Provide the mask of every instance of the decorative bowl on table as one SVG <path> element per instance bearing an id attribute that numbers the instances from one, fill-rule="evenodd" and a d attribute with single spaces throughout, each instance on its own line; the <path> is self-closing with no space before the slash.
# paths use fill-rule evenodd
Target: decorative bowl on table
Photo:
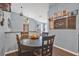
<path id="1" fill-rule="evenodd" d="M 38 35 L 34 34 L 31 36 L 32 41 L 33 40 L 34 40 L 38 39 Z"/>

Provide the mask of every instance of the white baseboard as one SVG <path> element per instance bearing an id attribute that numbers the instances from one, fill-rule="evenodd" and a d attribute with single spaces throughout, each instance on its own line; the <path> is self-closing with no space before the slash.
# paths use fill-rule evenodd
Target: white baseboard
<path id="1" fill-rule="evenodd" d="M 74 55 L 79 56 L 79 53 L 76 53 L 69 50 L 63 48 L 56 45 L 53 46 L 62 50 L 70 53 Z M 5 55 L 8 54 L 18 51 L 18 49 L 14 50 L 8 52 L 5 52 Z"/>
<path id="2" fill-rule="evenodd" d="M 69 50 L 63 48 L 56 45 L 53 46 L 62 50 L 70 53 L 77 56 L 79 55 L 79 53 L 76 53 Z"/>
<path id="3" fill-rule="evenodd" d="M 12 53 L 18 51 L 18 49 L 14 50 L 6 52 L 5 53 L 4 55 Z"/>

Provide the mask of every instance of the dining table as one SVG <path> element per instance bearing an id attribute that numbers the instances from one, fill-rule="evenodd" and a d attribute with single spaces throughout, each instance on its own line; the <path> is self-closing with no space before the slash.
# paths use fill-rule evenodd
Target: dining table
<path id="1" fill-rule="evenodd" d="M 42 45 L 42 36 L 38 37 L 40 38 L 34 40 L 30 38 L 22 39 L 20 42 L 21 44 L 29 47 L 41 47 Z"/>

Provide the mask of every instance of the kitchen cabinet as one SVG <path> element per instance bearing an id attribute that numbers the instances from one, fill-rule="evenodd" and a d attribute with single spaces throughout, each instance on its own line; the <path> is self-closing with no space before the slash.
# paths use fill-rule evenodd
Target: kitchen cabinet
<path id="1" fill-rule="evenodd" d="M 50 30 L 55 29 L 76 29 L 76 16 L 74 15 L 72 16 L 68 16 L 64 17 L 66 16 L 60 17 L 59 17 L 54 20 L 50 18 L 49 19 L 49 28 Z"/>

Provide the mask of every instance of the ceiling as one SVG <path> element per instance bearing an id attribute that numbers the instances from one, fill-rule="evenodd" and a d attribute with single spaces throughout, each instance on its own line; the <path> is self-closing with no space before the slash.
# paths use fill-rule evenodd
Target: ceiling
<path id="1" fill-rule="evenodd" d="M 21 10 L 23 12 L 24 16 L 30 17 L 41 22 L 43 22 L 47 23 L 48 16 L 49 4 L 47 3 L 12 3 L 12 4 L 11 8 L 12 12 L 21 13 Z M 22 10 L 21 8 L 22 5 Z"/>

